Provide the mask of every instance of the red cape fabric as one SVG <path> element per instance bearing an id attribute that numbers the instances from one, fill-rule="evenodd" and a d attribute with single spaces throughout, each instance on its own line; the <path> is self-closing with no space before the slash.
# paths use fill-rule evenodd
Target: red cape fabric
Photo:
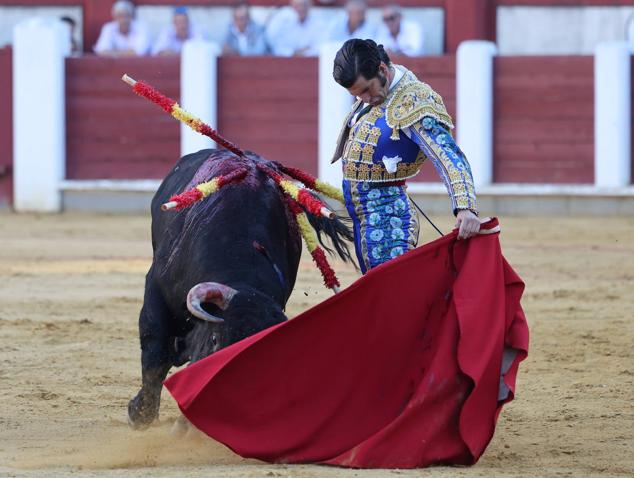
<path id="1" fill-rule="evenodd" d="M 490 442 L 502 404 L 512 399 L 519 362 L 528 354 L 528 327 L 519 302 L 525 285 L 502 256 L 498 234 L 482 235 L 466 241 L 457 241 L 456 231 L 372 270 L 348 288 L 289 321 L 270 328 L 222 350 L 172 375 L 165 383 L 186 417 L 198 428 L 242 456 L 280 463 L 321 463 L 360 468 L 410 468 L 441 464 L 474 464 Z M 505 346 L 518 351 L 503 379 L 510 390 L 508 398 L 498 402 L 502 356 Z M 495 219 L 484 227 L 492 228 L 498 224 Z"/>

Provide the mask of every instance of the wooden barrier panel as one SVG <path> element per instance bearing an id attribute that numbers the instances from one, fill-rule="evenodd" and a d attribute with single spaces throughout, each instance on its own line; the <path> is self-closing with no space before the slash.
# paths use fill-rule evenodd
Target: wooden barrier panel
<path id="1" fill-rule="evenodd" d="M 155 106 L 135 96 L 119 78 L 124 71 L 139 79 L 145 79 L 173 98 L 179 99 L 179 71 L 178 58 L 112 59 L 93 57 L 67 59 L 67 178 L 72 179 L 131 179 L 162 178 L 179 156 L 179 134 L 178 123 Z M 267 158 L 317 174 L 318 115 L 317 58 L 226 57 L 219 60 L 218 125 L 213 125 L 228 139 Z M 455 56 L 404 58 L 394 60 L 405 65 L 442 95 L 451 115 L 455 110 Z M 416 181 L 438 181 L 438 177 L 431 164 L 426 164 Z M 338 123 L 343 118 L 332 118 Z"/>
<path id="2" fill-rule="evenodd" d="M 551 183 L 593 183 L 593 61 L 591 57 L 503 57 L 496 59 L 495 97 L 495 148 L 494 177 L 496 182 Z M 148 102 L 134 96 L 118 78 L 124 72 L 149 81 L 170 96 L 179 98 L 178 58 L 112 59 L 85 57 L 67 60 L 67 177 L 71 179 L 123 179 L 162 178 L 179 156 L 179 130 L 177 122 Z M 219 60 L 218 127 L 222 134 L 245 149 L 250 149 L 268 158 L 301 168 L 313 174 L 317 174 L 317 60 L 313 58 L 227 58 Z M 404 64 L 442 95 L 450 115 L 455 113 L 455 57 L 447 56 L 394 60 Z M 426 164 L 416 181 L 439 181 L 431 164 Z"/>
<path id="3" fill-rule="evenodd" d="M 545 183 L 594 183 L 594 93 L 593 58 L 581 56 L 549 57 L 499 57 L 495 59 L 494 110 L 494 182 Z"/>
<path id="4" fill-rule="evenodd" d="M 13 167 L 13 125 L 12 116 L 13 112 L 12 107 L 12 50 L 10 47 L 0 48 L 0 105 L 3 105 L 0 109 L 0 207 L 12 204 L 13 188 L 12 165 Z"/>
<path id="5" fill-rule="evenodd" d="M 301 168 L 312 174 L 317 174 L 318 105 L 317 70 L 317 58 L 226 57 L 219 59 L 218 76 L 218 128 L 221 134 L 244 149 L 253 151 L 268 159 L 279 161 L 289 166 Z"/>
<path id="6" fill-rule="evenodd" d="M 115 59 L 88 56 L 79 58 L 69 58 L 66 62 L 66 103 L 67 179 L 139 179 L 162 178 L 180 157 L 180 132 L 178 122 L 155 105 L 133 93 L 130 87 L 121 81 L 122 74 L 127 73 L 135 79 L 147 81 L 172 98 L 178 99 L 180 95 L 180 58 L 147 57 L 149 58 Z"/>

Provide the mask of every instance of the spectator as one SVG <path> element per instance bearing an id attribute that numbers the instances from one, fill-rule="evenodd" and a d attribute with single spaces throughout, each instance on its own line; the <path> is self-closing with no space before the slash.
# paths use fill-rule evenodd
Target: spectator
<path id="1" fill-rule="evenodd" d="M 152 48 L 152 55 L 171 55 L 180 54 L 184 42 L 191 39 L 204 39 L 204 36 L 199 28 L 190 21 L 186 7 L 176 7 L 173 12 L 172 24 L 165 27 L 161 32 L 158 39 Z"/>
<path id="2" fill-rule="evenodd" d="M 246 56 L 263 55 L 268 51 L 263 28 L 251 19 L 248 4 L 244 3 L 239 3 L 233 10 L 233 18 L 228 28 L 222 51 L 223 55 L 239 55 Z"/>
<path id="3" fill-rule="evenodd" d="M 345 14 L 334 20 L 330 27 L 328 37 L 332 41 L 337 41 L 344 42 L 352 38 L 369 39 L 376 39 L 376 25 L 366 19 L 367 5 L 364 0 L 349 0 L 345 6 Z"/>
<path id="4" fill-rule="evenodd" d="M 382 15 L 383 24 L 379 26 L 377 34 L 377 43 L 382 44 L 389 56 L 401 55 L 412 56 L 418 56 L 423 54 L 423 35 L 422 28 L 416 23 L 402 19 L 402 13 L 401 8 L 397 5 L 390 5 L 383 8 Z"/>
<path id="5" fill-rule="evenodd" d="M 311 11 L 311 0 L 291 0 L 290 7 L 281 9 L 270 21 L 266 31 L 267 40 L 274 55 L 283 56 L 313 56 L 318 54 L 319 47 L 322 41 L 323 25 L 314 15 Z"/>
<path id="6" fill-rule="evenodd" d="M 99 55 L 108 56 L 139 56 L 147 54 L 149 49 L 149 37 L 146 27 L 141 23 L 134 19 L 135 8 L 133 4 L 127 0 L 118 0 L 113 4 L 112 11 L 113 21 L 107 23 L 102 27 L 100 35 L 93 50 Z"/>
<path id="7" fill-rule="evenodd" d="M 70 31 L 71 49 L 71 54 L 77 54 L 81 53 L 78 42 L 77 42 L 75 33 L 76 27 L 76 21 L 72 17 L 68 16 L 64 16 L 59 19 L 63 22 L 68 25 Z"/>

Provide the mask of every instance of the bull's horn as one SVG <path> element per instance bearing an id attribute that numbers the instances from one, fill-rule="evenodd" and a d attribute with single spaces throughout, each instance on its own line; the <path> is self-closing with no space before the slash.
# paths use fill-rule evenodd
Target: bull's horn
<path id="1" fill-rule="evenodd" d="M 221 323 L 225 320 L 208 313 L 202 308 L 201 303 L 210 302 L 216 305 L 223 310 L 227 308 L 231 300 L 238 291 L 223 284 L 212 282 L 204 282 L 192 287 L 187 296 L 187 308 L 193 316 L 206 321 L 217 323 Z"/>

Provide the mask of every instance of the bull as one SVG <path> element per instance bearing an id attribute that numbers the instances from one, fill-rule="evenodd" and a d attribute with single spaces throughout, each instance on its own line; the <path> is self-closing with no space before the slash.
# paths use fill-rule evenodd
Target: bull
<path id="1" fill-rule="evenodd" d="M 158 417 L 162 383 L 171 367 L 197 361 L 222 348 L 287 319 L 284 309 L 295 283 L 301 252 L 301 238 L 292 212 L 288 210 L 282 193 L 276 184 L 255 166 L 260 162 L 279 172 L 278 164 L 248 152 L 246 158 L 247 174 L 239 183 L 229 184 L 210 197 L 180 212 L 163 212 L 160 207 L 172 196 L 219 175 L 226 175 L 236 168 L 236 156 L 224 150 L 204 150 L 182 158 L 162 182 L 151 203 L 153 260 L 146 278 L 144 299 L 139 319 L 142 379 L 141 389 L 128 405 L 128 421 L 135 428 L 144 428 Z M 347 244 L 352 238 L 349 228 L 340 219 L 330 220 L 308 216 L 318 233 L 328 236 L 342 260 L 351 260 Z"/>

